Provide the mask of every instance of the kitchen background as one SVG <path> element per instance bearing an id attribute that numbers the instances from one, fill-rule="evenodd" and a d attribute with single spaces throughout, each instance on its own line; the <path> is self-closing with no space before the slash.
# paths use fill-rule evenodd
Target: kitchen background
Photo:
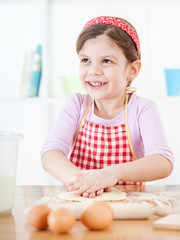
<path id="1" fill-rule="evenodd" d="M 86 21 L 98 15 L 109 15 L 121 17 L 130 21 L 136 28 L 140 38 L 142 55 L 142 68 L 140 74 L 133 84 L 137 89 L 137 94 L 141 96 L 145 96 L 154 100 L 158 105 L 170 144 L 175 156 L 175 163 L 174 170 L 171 176 L 163 180 L 152 182 L 152 184 L 180 184 L 180 140 L 179 142 L 180 130 L 179 126 L 180 120 L 180 96 L 175 96 L 171 97 L 167 95 L 164 70 L 166 68 L 180 68 L 180 30 L 179 26 L 180 22 L 180 0 L 174 0 L 66 0 L 0 0 L 0 130 L 8 130 L 24 134 L 24 139 L 20 141 L 17 174 L 17 184 L 55 184 L 59 183 L 45 173 L 41 166 L 40 152 L 43 142 L 48 135 L 56 119 L 58 113 L 63 104 L 66 99 L 60 76 L 78 76 L 78 59 L 75 50 L 75 45 L 77 37 Z M 32 51 L 36 48 L 39 43 L 42 47 L 42 74 L 39 93 L 38 97 L 29 97 L 21 96 L 20 91 L 22 84 L 23 65 L 27 56 L 31 56 Z"/>

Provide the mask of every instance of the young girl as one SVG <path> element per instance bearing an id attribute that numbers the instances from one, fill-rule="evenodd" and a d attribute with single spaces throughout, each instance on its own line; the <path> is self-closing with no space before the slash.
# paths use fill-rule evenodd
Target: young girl
<path id="1" fill-rule="evenodd" d="M 140 70 L 141 65 L 140 56 L 141 56 L 139 39 L 135 30 L 132 25 L 123 19 L 106 16 L 101 16 L 88 21 L 81 32 L 77 41 L 77 52 L 79 56 L 80 64 L 79 73 L 81 82 L 87 93 L 85 96 L 79 93 L 73 94 L 67 101 L 60 113 L 56 124 L 49 137 L 45 142 L 42 151 L 42 164 L 44 169 L 57 179 L 66 185 L 68 191 L 76 190 L 76 193 L 85 197 L 94 197 L 101 194 L 116 184 L 131 184 L 140 185 L 144 182 L 164 178 L 170 175 L 173 165 L 173 155 L 168 145 L 157 108 L 155 103 L 150 100 L 138 96 L 134 93 L 135 89 L 129 87 L 131 83 L 137 76 Z"/>

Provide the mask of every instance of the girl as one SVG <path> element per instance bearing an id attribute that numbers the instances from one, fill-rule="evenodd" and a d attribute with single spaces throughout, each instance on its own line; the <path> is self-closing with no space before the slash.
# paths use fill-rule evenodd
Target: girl
<path id="1" fill-rule="evenodd" d="M 77 41 L 77 51 L 80 61 L 79 75 L 83 86 L 87 93 L 85 96 L 78 93 L 72 95 L 67 101 L 60 113 L 56 124 L 49 137 L 45 142 L 42 151 L 42 164 L 44 169 L 57 179 L 65 184 L 68 191 L 76 190 L 76 193 L 85 197 L 94 197 L 111 188 L 115 184 L 131 184 L 140 185 L 144 182 L 164 178 L 170 175 L 173 165 L 173 155 L 168 145 L 160 119 L 156 104 L 150 100 L 138 96 L 134 93 L 134 89 L 129 87 L 131 83 L 137 76 L 140 70 L 141 65 L 140 56 L 140 43 L 136 32 L 132 25 L 123 19 L 106 16 L 102 16 L 94 18 L 86 23 Z"/>

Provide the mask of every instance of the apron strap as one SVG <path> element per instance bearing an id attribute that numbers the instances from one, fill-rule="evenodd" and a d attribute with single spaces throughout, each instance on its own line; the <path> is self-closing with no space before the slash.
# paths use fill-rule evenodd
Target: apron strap
<path id="1" fill-rule="evenodd" d="M 80 124 L 78 128 L 78 129 L 74 143 L 74 145 L 75 145 L 77 138 L 79 134 L 80 129 L 88 113 L 92 103 L 92 98 L 91 98 L 88 106 L 86 111 Z"/>
<path id="2" fill-rule="evenodd" d="M 126 94 L 125 107 L 125 129 L 126 127 L 127 136 L 129 144 L 130 149 L 133 156 L 134 160 L 136 160 L 136 158 L 132 144 L 131 140 L 130 133 L 128 125 L 128 114 L 127 107 L 129 99 L 129 94 Z"/>
<path id="3" fill-rule="evenodd" d="M 131 152 L 133 156 L 134 160 L 136 160 L 137 159 L 135 155 L 134 150 L 132 145 L 130 133 L 128 125 L 128 109 L 127 109 L 129 98 L 130 97 L 129 93 L 132 93 L 136 91 L 136 88 L 134 87 L 127 87 L 126 90 L 127 95 L 126 93 L 125 106 L 125 126 L 127 134 L 127 136 Z"/>

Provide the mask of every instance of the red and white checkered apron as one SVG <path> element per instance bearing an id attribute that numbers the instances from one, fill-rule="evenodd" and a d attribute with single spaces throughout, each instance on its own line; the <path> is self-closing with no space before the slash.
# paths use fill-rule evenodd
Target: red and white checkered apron
<path id="1" fill-rule="evenodd" d="M 100 169 L 104 168 L 113 164 L 117 164 L 129 162 L 133 161 L 134 159 L 130 149 L 125 124 L 122 124 L 118 126 L 109 127 L 89 122 L 85 119 L 80 128 L 80 130 L 75 143 L 70 157 L 70 161 L 76 166 L 83 170 L 96 169 Z M 116 184 L 131 185 L 141 185 L 141 182 L 122 182 L 120 181 Z"/>

